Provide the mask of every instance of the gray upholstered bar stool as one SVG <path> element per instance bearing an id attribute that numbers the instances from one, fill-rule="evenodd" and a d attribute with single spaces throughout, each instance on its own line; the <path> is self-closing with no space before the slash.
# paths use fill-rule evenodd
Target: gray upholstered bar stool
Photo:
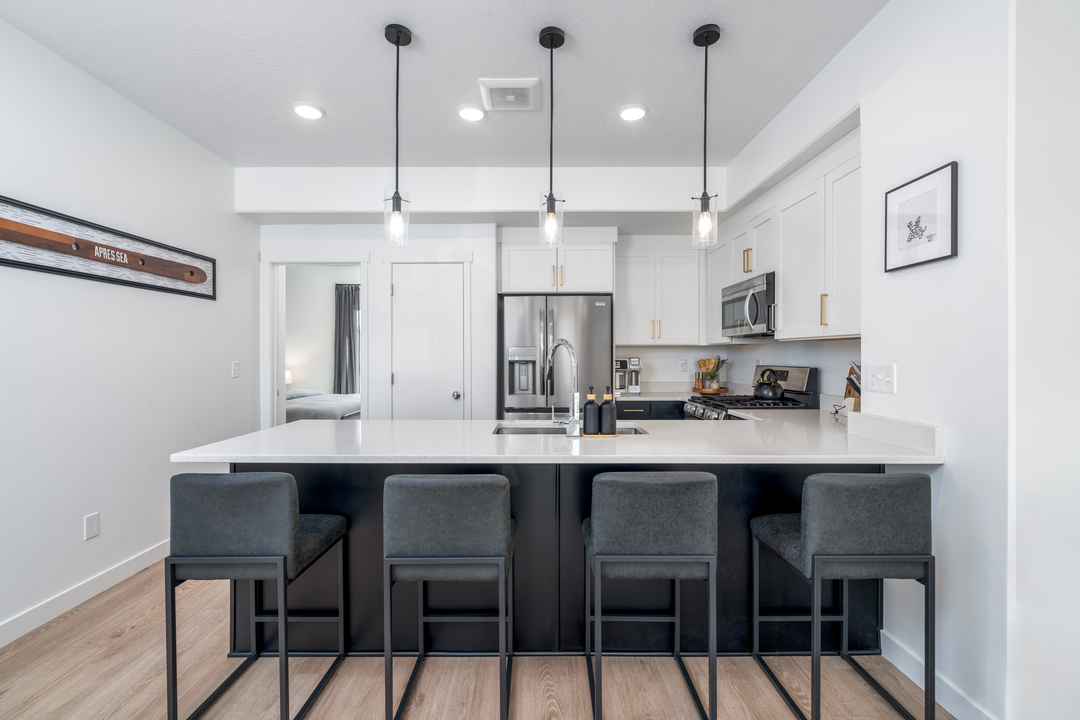
<path id="1" fill-rule="evenodd" d="M 612 472 L 597 475 L 593 478 L 591 515 L 582 524 L 586 553 L 585 586 L 585 653 L 594 708 L 594 720 L 602 720 L 602 626 L 605 621 L 674 623 L 674 643 L 673 654 L 702 720 L 717 720 L 716 681 L 716 558 L 718 533 L 717 480 L 714 474 L 701 472 Z M 707 715 L 683 662 L 680 649 L 681 613 L 681 580 L 708 580 L 708 598 L 709 710 Z M 602 608 L 602 581 L 607 579 L 674 580 L 674 614 L 604 614 Z M 595 671 L 591 659 L 590 630 L 595 627 Z M 590 577 L 595 580 L 595 612 L 590 603 Z"/>
<path id="2" fill-rule="evenodd" d="M 295 479 L 287 473 L 268 473 L 182 474 L 171 478 L 171 547 L 173 554 L 165 559 L 166 597 L 167 711 L 169 720 L 177 720 L 177 667 L 175 587 L 186 580 L 250 580 L 251 650 L 244 662 L 189 716 L 189 720 L 199 717 L 262 653 L 256 623 L 274 622 L 278 625 L 280 720 L 289 719 L 288 622 L 335 622 L 338 630 L 338 655 L 295 718 L 306 715 L 347 652 L 346 640 L 345 563 L 343 538 L 348 527 L 344 516 L 300 513 Z M 337 547 L 338 592 L 338 615 L 294 615 L 287 612 L 287 586 L 331 548 Z M 259 581 L 276 580 L 277 613 L 260 615 Z"/>
<path id="3" fill-rule="evenodd" d="M 384 578 L 383 582 L 386 720 L 401 718 L 426 654 L 426 624 L 436 622 L 497 622 L 499 631 L 500 677 L 500 718 L 507 720 L 512 659 L 514 522 L 511 518 L 509 481 L 501 475 L 394 475 L 385 480 L 383 500 L 384 544 Z M 418 585 L 418 618 L 419 640 L 418 656 L 395 716 L 393 704 L 393 666 L 391 598 L 392 585 L 398 581 L 415 581 Z M 425 584 L 429 581 L 498 582 L 499 606 L 495 614 L 426 614 Z"/>
<path id="4" fill-rule="evenodd" d="M 925 719 L 933 720 L 935 713 L 935 683 L 934 606 L 935 559 L 932 553 L 930 476 L 920 473 L 894 474 L 816 474 L 805 479 L 802 497 L 802 513 L 763 516 L 751 519 L 753 582 L 753 655 L 795 715 L 802 720 L 806 718 L 760 655 L 759 630 L 760 622 L 811 622 L 811 718 L 817 720 L 821 718 L 821 621 L 842 622 L 841 656 L 907 720 L 916 718 L 848 654 L 848 580 L 869 579 L 881 579 L 914 579 L 925 585 Z M 811 615 L 761 615 L 759 603 L 759 547 L 762 542 L 799 572 L 812 586 Z M 840 615 L 826 616 L 821 615 L 821 580 L 840 580 L 842 596 Z"/>

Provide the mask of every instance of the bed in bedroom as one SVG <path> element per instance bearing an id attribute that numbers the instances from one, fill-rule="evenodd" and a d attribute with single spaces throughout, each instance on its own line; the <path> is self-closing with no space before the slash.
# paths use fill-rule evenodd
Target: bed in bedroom
<path id="1" fill-rule="evenodd" d="M 361 394 L 327 394 L 316 390 L 294 389 L 286 391 L 286 423 L 304 419 L 328 419 L 332 420 L 349 419 L 359 419 L 361 408 Z"/>

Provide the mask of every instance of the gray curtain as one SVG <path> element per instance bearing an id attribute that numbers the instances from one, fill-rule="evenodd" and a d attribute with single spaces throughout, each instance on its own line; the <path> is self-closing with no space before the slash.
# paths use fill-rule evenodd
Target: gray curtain
<path id="1" fill-rule="evenodd" d="M 350 394 L 360 392 L 360 284 L 336 284 L 335 317 L 334 394 Z"/>

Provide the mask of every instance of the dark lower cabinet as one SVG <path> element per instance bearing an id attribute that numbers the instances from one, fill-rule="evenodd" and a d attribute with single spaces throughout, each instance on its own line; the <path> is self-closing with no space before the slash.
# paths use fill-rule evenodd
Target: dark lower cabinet
<path id="1" fill-rule="evenodd" d="M 621 420 L 683 420 L 683 409 L 684 402 L 680 401 L 616 401 L 617 418 Z"/>

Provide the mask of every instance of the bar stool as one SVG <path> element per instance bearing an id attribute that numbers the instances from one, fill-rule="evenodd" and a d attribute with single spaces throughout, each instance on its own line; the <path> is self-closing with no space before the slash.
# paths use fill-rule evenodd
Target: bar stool
<path id="1" fill-rule="evenodd" d="M 717 720 L 716 677 L 716 568 L 718 508 L 717 480 L 714 474 L 702 472 L 612 472 L 597 475 L 593 478 L 591 515 L 582 524 L 587 559 L 585 574 L 585 654 L 594 709 L 594 720 L 602 720 L 602 625 L 604 621 L 674 623 L 674 643 L 673 654 L 695 705 L 703 720 Z M 682 659 L 680 648 L 681 614 L 681 580 L 708 580 L 708 603 L 709 709 L 707 715 Z M 602 581 L 609 579 L 669 579 L 674 581 L 674 614 L 604 614 L 602 608 Z M 591 660 L 590 623 L 595 623 L 595 672 Z M 590 601 L 590 577 L 595 579 L 595 614 Z"/>
<path id="2" fill-rule="evenodd" d="M 250 580 L 251 650 L 242 664 L 188 717 L 193 720 L 203 714 L 262 653 L 256 624 L 270 622 L 278 624 L 280 719 L 289 719 L 288 622 L 336 622 L 338 631 L 338 654 L 294 720 L 305 717 L 347 653 L 346 639 L 347 613 L 344 578 L 346 518 L 337 515 L 299 514 L 296 481 L 286 473 L 261 472 L 228 474 L 180 474 L 171 479 L 171 554 L 164 562 L 166 586 L 167 711 L 169 720 L 177 720 L 177 665 L 175 587 L 187 580 Z M 338 615 L 294 615 L 287 612 L 287 586 L 335 545 L 337 549 L 338 591 Z M 277 581 L 277 613 L 259 614 L 258 585 L 263 580 Z"/>
<path id="3" fill-rule="evenodd" d="M 935 719 L 935 638 L 934 619 L 935 559 L 932 553 L 931 492 L 929 476 L 919 473 L 893 474 L 816 474 L 805 479 L 802 497 L 802 513 L 763 516 L 751 519 L 753 582 L 753 656 L 798 719 L 805 720 L 805 716 L 760 655 L 759 630 L 760 622 L 811 622 L 811 719 L 821 719 L 821 621 L 842 622 L 841 656 L 907 720 L 916 719 L 848 653 L 848 579 L 879 579 L 879 599 L 883 579 L 914 579 L 925 585 L 925 720 Z M 812 587 L 811 615 L 761 615 L 759 604 L 759 546 L 762 542 L 803 575 Z M 841 614 L 829 616 L 821 615 L 821 580 L 841 580 Z"/>
<path id="4" fill-rule="evenodd" d="M 510 515 L 510 484 L 502 475 L 396 475 L 386 478 L 383 495 L 384 553 L 383 593 L 385 670 L 385 720 L 395 720 L 403 714 L 426 653 L 425 625 L 438 622 L 497 622 L 499 629 L 500 684 L 500 718 L 507 720 L 512 659 L 514 522 Z M 396 581 L 416 581 L 418 585 L 419 651 L 396 715 L 393 705 L 393 663 L 391 612 L 391 587 Z M 425 605 L 425 585 L 426 581 L 485 581 L 498 583 L 499 606 L 495 614 L 473 615 L 456 613 L 427 615 Z"/>

